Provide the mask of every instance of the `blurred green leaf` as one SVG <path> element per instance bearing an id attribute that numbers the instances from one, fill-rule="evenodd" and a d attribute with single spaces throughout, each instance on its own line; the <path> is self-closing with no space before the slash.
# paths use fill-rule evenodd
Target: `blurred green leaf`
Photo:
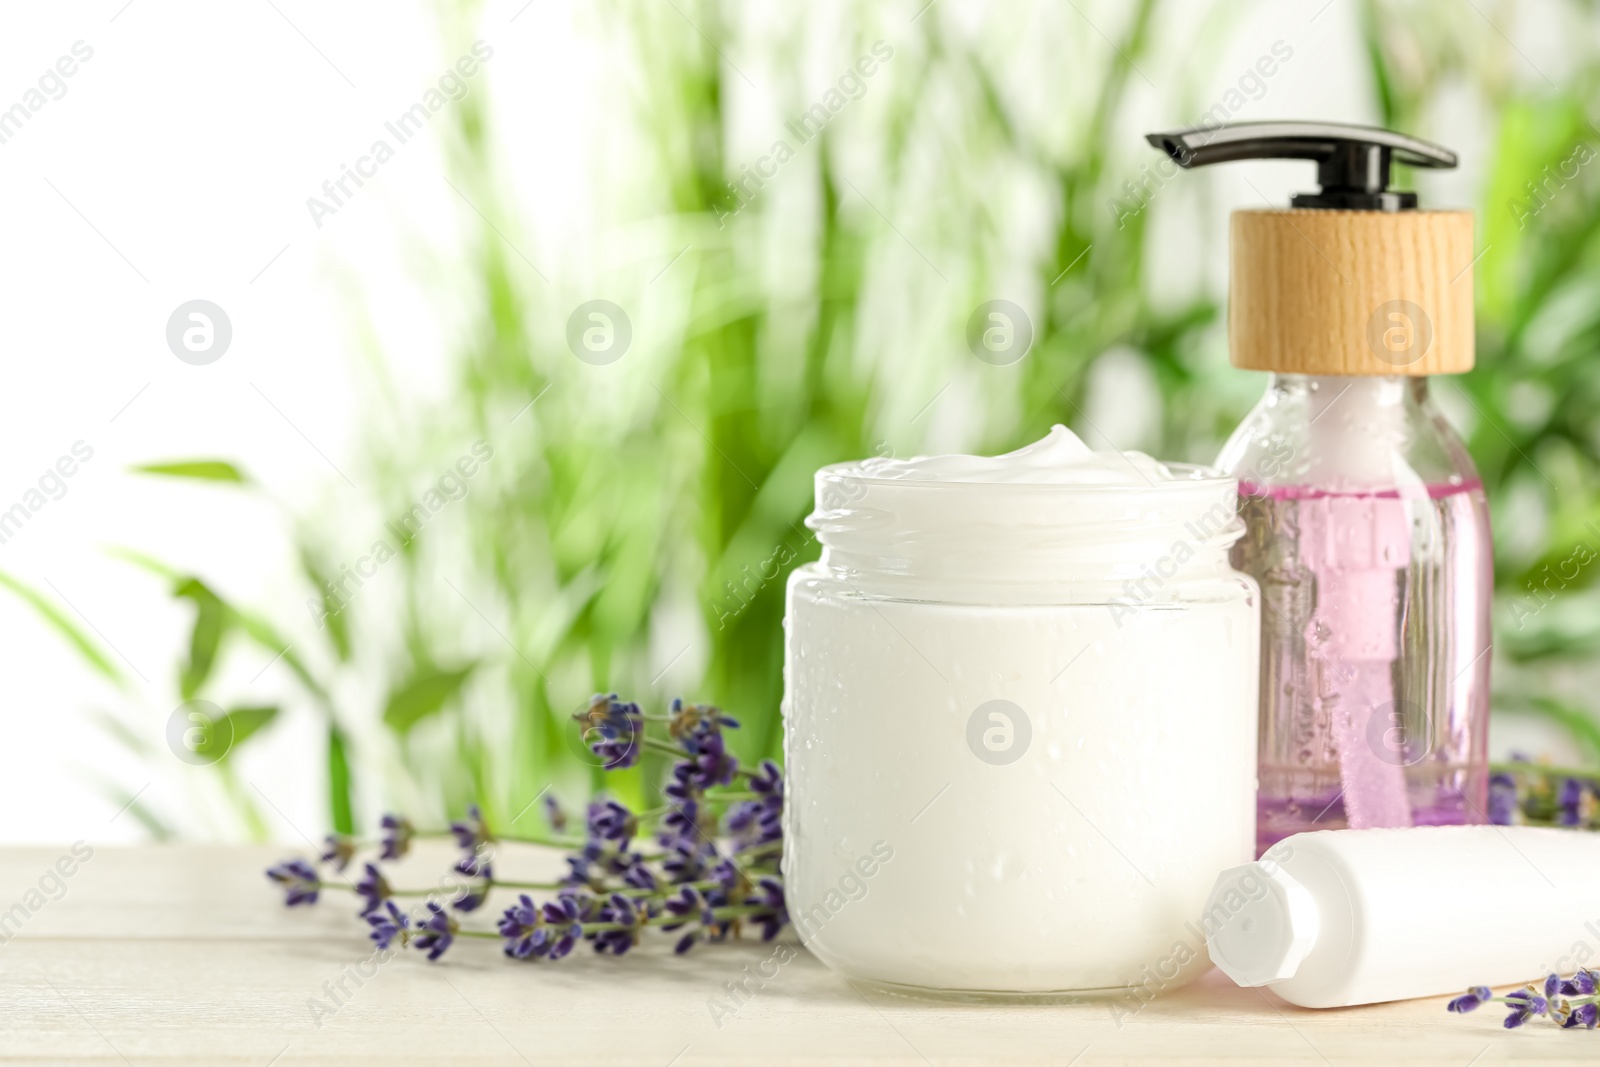
<path id="1" fill-rule="evenodd" d="M 1479 242 L 1484 254 L 1477 267 L 1479 312 L 1483 318 L 1508 324 L 1513 332 L 1527 325 L 1563 274 L 1572 268 L 1596 224 L 1592 216 L 1584 212 L 1575 225 L 1558 221 L 1580 196 L 1576 190 L 1551 190 L 1550 178 L 1579 144 L 1594 134 L 1580 104 L 1566 95 L 1508 99 L 1499 111 L 1496 149 L 1487 157 L 1490 165 Z"/>
<path id="2" fill-rule="evenodd" d="M 1573 737 L 1586 747 L 1591 757 L 1600 756 L 1600 726 L 1590 714 L 1561 700 L 1544 696 L 1535 696 L 1527 702 L 1532 711 L 1556 722 L 1569 731 Z"/>
<path id="3" fill-rule="evenodd" d="M 220 460 L 192 460 L 140 465 L 129 468 L 134 472 L 168 477 L 245 485 L 251 480 L 232 463 Z"/>
<path id="4" fill-rule="evenodd" d="M 31 606 L 45 622 L 72 645 L 86 664 L 97 673 L 119 687 L 123 687 L 125 682 L 121 672 L 99 645 L 48 598 L 24 583 L 4 572 L 0 572 L 0 585 L 5 587 Z"/>
<path id="5" fill-rule="evenodd" d="M 1552 597 L 1585 589 L 1594 584 L 1600 571 L 1600 538 L 1596 532 L 1600 527 L 1600 506 L 1591 504 L 1586 513 L 1580 513 L 1560 525 L 1547 536 L 1543 553 L 1521 573 L 1508 576 L 1508 593 L 1519 596 Z"/>
<path id="6" fill-rule="evenodd" d="M 238 815 L 243 821 L 252 840 L 263 843 L 269 837 L 269 829 L 258 804 L 234 770 L 232 763 L 225 759 L 214 764 L 218 779 Z"/>
<path id="7" fill-rule="evenodd" d="M 100 727 L 136 755 L 148 758 L 156 752 L 155 747 L 143 736 L 135 731 L 114 714 L 103 709 L 95 709 L 90 712 L 91 717 Z"/>
<path id="8" fill-rule="evenodd" d="M 316 678 L 305 663 L 293 650 L 292 645 L 271 622 L 259 614 L 241 606 L 226 603 L 217 598 L 226 611 L 226 627 L 235 626 L 259 647 L 275 659 L 281 658 L 302 684 L 326 706 L 328 701 L 326 689 Z M 205 590 L 204 583 L 145 553 L 123 547 L 114 547 L 108 550 L 113 557 L 123 559 L 153 574 L 171 581 L 175 587 L 181 588 L 192 581 Z"/>
<path id="9" fill-rule="evenodd" d="M 173 840 L 176 835 L 173 829 L 143 802 L 139 791 L 132 791 L 100 778 L 96 783 L 98 788 L 119 811 L 132 817 L 143 826 L 153 839 L 159 842 Z"/>
<path id="10" fill-rule="evenodd" d="M 279 713 L 279 708 L 275 706 L 248 706 L 230 709 L 226 715 L 231 728 L 232 738 L 232 747 L 234 751 L 256 733 L 274 721 Z"/>
<path id="11" fill-rule="evenodd" d="M 211 761 L 227 758 L 251 737 L 274 721 L 280 710 L 274 706 L 243 706 L 226 711 L 217 721 L 206 724 L 205 728 L 193 731 L 190 746 L 195 755 Z"/>
<path id="12" fill-rule="evenodd" d="M 302 548 L 300 555 L 301 568 L 315 589 L 322 605 L 322 613 L 319 620 L 321 628 L 326 631 L 331 646 L 340 662 L 349 662 L 351 650 L 347 619 L 342 609 L 343 603 L 336 603 L 330 592 L 332 585 L 325 572 L 309 550 Z"/>
<path id="13" fill-rule="evenodd" d="M 419 721 L 438 712 L 459 693 L 462 687 L 477 665 L 470 664 L 461 668 L 450 670 L 428 668 L 416 674 L 390 694 L 383 715 L 384 722 L 397 733 L 404 735 Z"/>
<path id="14" fill-rule="evenodd" d="M 175 583 L 180 579 L 181 575 L 178 570 L 143 552 L 122 546 L 112 546 L 106 550 L 109 555 L 129 562 L 154 575 Z"/>
<path id="15" fill-rule="evenodd" d="M 1512 662 L 1530 663 L 1545 660 L 1588 658 L 1600 652 L 1600 620 L 1586 626 L 1575 628 L 1547 626 L 1535 627 L 1525 631 L 1503 629 L 1497 639 L 1497 644 Z"/>
<path id="16" fill-rule="evenodd" d="M 196 614 L 191 631 L 188 657 L 180 671 L 180 691 L 185 701 L 193 699 L 209 678 L 215 668 L 219 651 L 230 621 L 230 612 L 227 605 L 204 583 L 193 576 L 179 581 L 173 592 L 175 598 L 189 600 L 195 604 Z"/>
<path id="17" fill-rule="evenodd" d="M 329 724 L 327 749 L 330 816 L 334 831 L 343 834 L 354 834 L 355 829 L 352 800 L 352 787 L 349 762 L 344 735 L 335 725 Z"/>

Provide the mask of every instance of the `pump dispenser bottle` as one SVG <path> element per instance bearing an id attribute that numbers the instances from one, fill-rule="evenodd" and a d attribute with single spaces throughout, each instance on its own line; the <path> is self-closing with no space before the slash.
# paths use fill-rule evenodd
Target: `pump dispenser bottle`
<path id="1" fill-rule="evenodd" d="M 1148 136 L 1184 168 L 1231 160 L 1288 158 L 1317 161 L 1321 190 L 1293 197 L 1291 210 L 1240 210 L 1231 217 L 1230 358 L 1236 367 L 1270 372 L 1265 395 L 1224 446 L 1216 465 L 1239 479 L 1246 534 L 1233 548 L 1233 565 L 1259 582 L 1263 599 L 1256 853 L 1299 831 L 1486 822 L 1491 560 L 1487 502 L 1470 456 L 1430 399 L 1429 376 L 1470 371 L 1474 360 L 1471 212 L 1418 210 L 1416 193 L 1389 190 L 1391 165 L 1453 168 L 1456 156 L 1443 148 L 1388 131 L 1336 124 L 1273 122 L 1205 127 Z"/>

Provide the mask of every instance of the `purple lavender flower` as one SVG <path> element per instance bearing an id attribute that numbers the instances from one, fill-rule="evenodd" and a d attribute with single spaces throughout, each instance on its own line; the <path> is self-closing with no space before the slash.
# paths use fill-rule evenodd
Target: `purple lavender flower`
<path id="1" fill-rule="evenodd" d="M 724 826 L 735 839 L 735 852 L 741 852 L 781 842 L 782 837 L 783 787 L 782 771 L 772 760 L 764 760 L 755 774 L 749 775 L 748 783 L 750 790 L 758 794 L 757 799 L 740 803 L 728 811 Z"/>
<path id="2" fill-rule="evenodd" d="M 637 818 L 627 807 L 614 800 L 591 802 L 587 814 L 587 832 L 591 841 L 617 841 L 624 848 L 637 832 Z"/>
<path id="3" fill-rule="evenodd" d="M 715 850 L 709 843 L 679 838 L 669 843 L 663 842 L 667 849 L 666 855 L 661 862 L 663 872 L 667 875 L 669 883 L 674 885 L 704 880 L 708 870 L 708 860 L 717 858 Z"/>
<path id="4" fill-rule="evenodd" d="M 764 804 L 781 807 L 783 796 L 783 777 L 781 768 L 772 760 L 763 760 L 756 773 L 749 776 L 748 785 L 750 790 L 762 795 Z"/>
<path id="5" fill-rule="evenodd" d="M 555 795 L 547 793 L 542 800 L 547 823 L 552 831 L 557 834 L 561 834 L 566 831 L 569 820 L 568 816 Z"/>
<path id="6" fill-rule="evenodd" d="M 655 892 L 658 888 L 658 880 L 638 854 L 629 854 L 634 860 L 622 874 L 622 881 L 629 887 L 645 892 Z"/>
<path id="7" fill-rule="evenodd" d="M 667 931 L 679 929 L 693 918 L 699 917 L 706 907 L 704 899 L 700 892 L 692 886 L 682 886 L 677 893 L 663 900 L 663 907 L 666 914 L 674 917 L 675 921 L 663 924 L 661 928 Z"/>
<path id="8" fill-rule="evenodd" d="M 1545 1014 L 1550 1006 L 1548 1000 L 1533 987 L 1529 986 L 1523 989 L 1507 994 L 1504 1000 L 1511 1009 L 1503 1025 L 1508 1029 L 1520 1027 L 1532 1016 Z"/>
<path id="9" fill-rule="evenodd" d="M 355 884 L 355 892 L 362 897 L 364 902 L 358 914 L 365 916 L 377 910 L 381 904 L 392 896 L 392 890 L 376 865 L 372 863 L 366 863 L 362 877 Z"/>
<path id="10" fill-rule="evenodd" d="M 657 839 L 665 847 L 672 847 L 677 841 L 695 846 L 707 836 L 701 826 L 702 810 L 698 799 L 677 783 L 671 783 L 662 790 L 670 807 L 658 826 Z"/>
<path id="11" fill-rule="evenodd" d="M 675 775 L 678 767 L 687 766 L 686 785 L 693 789 L 702 791 L 715 785 L 729 785 L 738 769 L 738 759 L 726 751 L 725 741 L 720 733 L 712 733 L 698 740 L 690 759 L 675 766 Z"/>
<path id="12" fill-rule="evenodd" d="M 1534 986 L 1530 985 L 1521 989 L 1508 993 L 1504 999 L 1509 1003 L 1529 1007 L 1537 1014 L 1542 1014 L 1548 1006 L 1547 1001 Z"/>
<path id="13" fill-rule="evenodd" d="M 1551 973 L 1547 977 L 1544 983 L 1543 990 L 1544 997 L 1548 1000 L 1555 997 L 1559 993 L 1562 983 L 1561 977 L 1557 974 Z"/>
<path id="14" fill-rule="evenodd" d="M 600 953 L 610 952 L 617 956 L 623 955 L 636 943 L 638 930 L 642 924 L 642 915 L 631 899 L 619 893 L 611 895 L 597 912 L 597 922 L 617 925 L 621 928 L 600 931 L 595 934 L 595 950 Z"/>
<path id="15" fill-rule="evenodd" d="M 782 841 L 781 810 L 774 810 L 762 800 L 741 802 L 730 809 L 724 820 L 725 828 L 733 838 L 735 852 L 744 852 Z"/>
<path id="16" fill-rule="evenodd" d="M 471 912 L 481 907 L 486 900 L 492 885 L 492 867 L 489 861 L 475 856 L 468 856 L 460 860 L 452 870 L 468 878 L 481 879 L 477 884 L 466 887 L 461 894 L 452 901 L 452 907 L 463 912 Z"/>
<path id="17" fill-rule="evenodd" d="M 469 854 L 461 858 L 453 868 L 455 872 L 470 878 L 490 877 L 491 855 L 488 850 L 480 852 Z"/>
<path id="18" fill-rule="evenodd" d="M 1477 986 L 1469 989 L 1465 994 L 1450 1001 L 1447 1005 L 1447 1011 L 1464 1014 L 1472 1011 L 1491 999 L 1493 992 L 1486 986 Z"/>
<path id="19" fill-rule="evenodd" d="M 604 852 L 597 862 L 606 874 L 619 877 L 627 874 L 629 870 L 643 862 L 642 855 L 624 850 L 610 850 Z"/>
<path id="20" fill-rule="evenodd" d="M 564 911 L 572 917 L 573 921 L 582 922 L 592 920 L 597 909 L 597 898 L 581 889 L 568 887 L 558 891 L 556 900 Z"/>
<path id="21" fill-rule="evenodd" d="M 1570 979 L 1563 981 L 1559 990 L 1563 995 L 1572 996 L 1588 996 L 1595 995 L 1600 986 L 1600 975 L 1596 972 L 1585 968 L 1580 970 Z"/>
<path id="22" fill-rule="evenodd" d="M 683 886 L 679 892 L 663 901 L 664 912 L 675 920 L 662 925 L 663 931 L 677 931 L 695 919 L 703 919 L 710 914 L 708 905 L 700 893 L 691 886 Z M 675 954 L 687 953 L 701 938 L 703 931 L 697 928 L 684 933 L 677 941 L 674 948 Z"/>
<path id="23" fill-rule="evenodd" d="M 737 888 L 742 886 L 745 891 L 751 888 L 744 874 L 731 859 L 723 859 L 714 866 L 709 873 L 709 878 L 716 881 L 726 893 L 731 893 Z"/>
<path id="24" fill-rule="evenodd" d="M 409 852 L 411 841 L 415 834 L 415 829 L 409 820 L 402 816 L 386 812 L 379 821 L 382 830 L 380 860 L 398 860 Z"/>
<path id="25" fill-rule="evenodd" d="M 503 951 L 507 956 L 524 960 L 538 954 L 536 939 L 543 930 L 543 918 L 540 909 L 527 894 L 521 894 L 516 902 L 506 909 L 498 924 L 499 932 L 507 941 Z"/>
<path id="26" fill-rule="evenodd" d="M 1503 772 L 1492 775 L 1489 782 L 1488 815 L 1491 823 L 1499 825 L 1512 825 L 1516 823 L 1519 810 L 1518 790 L 1514 776 Z"/>
<path id="27" fill-rule="evenodd" d="M 477 854 L 483 846 L 492 841 L 492 837 L 483 818 L 481 810 L 477 804 L 470 804 L 462 820 L 451 823 L 450 830 L 455 837 L 459 846 L 470 854 Z"/>
<path id="28" fill-rule="evenodd" d="M 706 907 L 702 915 L 702 937 L 708 941 L 717 942 L 724 941 L 733 930 L 735 920 L 731 918 L 718 918 L 715 914 L 715 909 L 729 906 L 734 903 L 727 893 L 719 889 L 709 889 L 704 892 Z"/>
<path id="29" fill-rule="evenodd" d="M 603 770 L 616 770 L 629 768 L 637 763 L 642 748 L 636 736 L 631 736 L 625 739 L 599 741 L 592 745 L 592 751 L 601 761 Z"/>
<path id="30" fill-rule="evenodd" d="M 1561 1024 L 1566 1028 L 1575 1028 L 1581 1026 L 1592 1031 L 1600 1020 L 1600 1009 L 1593 1003 L 1585 1003 L 1571 1010 L 1571 1015 Z"/>
<path id="31" fill-rule="evenodd" d="M 757 882 L 758 892 L 750 899 L 750 903 L 770 910 L 759 912 L 752 914 L 751 919 L 762 927 L 762 941 L 771 941 L 789 921 L 786 905 L 784 890 L 781 882 L 771 877 L 764 877 Z"/>
<path id="32" fill-rule="evenodd" d="M 347 835 L 331 833 L 325 837 L 323 847 L 319 857 L 320 862 L 331 863 L 336 871 L 343 872 L 357 851 L 356 841 Z"/>
<path id="33" fill-rule="evenodd" d="M 719 708 L 706 704 L 685 704 L 681 698 L 675 698 L 669 708 L 670 716 L 669 735 L 676 740 L 692 755 L 698 753 L 705 740 L 714 735 L 719 735 L 723 727 L 739 729 L 739 722 L 723 714 Z"/>
<path id="34" fill-rule="evenodd" d="M 606 731 L 607 737 L 618 737 L 643 731 L 643 715 L 637 704 L 621 701 L 616 693 L 597 694 L 591 697 L 589 705 L 584 711 L 577 713 L 574 718 L 590 727 Z"/>
<path id="35" fill-rule="evenodd" d="M 610 770 L 631 767 L 637 763 L 642 750 L 644 723 L 643 715 L 637 704 L 622 702 L 613 694 L 595 694 L 586 710 L 578 713 L 573 717 L 584 727 L 584 739 L 603 762 L 604 769 Z M 597 732 L 602 740 L 590 742 L 590 737 Z"/>
<path id="36" fill-rule="evenodd" d="M 577 887 L 592 885 L 598 878 L 590 868 L 601 859 L 604 851 L 597 843 L 590 842 L 563 858 L 569 867 L 569 872 L 561 881 L 568 886 Z"/>
<path id="37" fill-rule="evenodd" d="M 426 904 L 428 916 L 419 922 L 410 943 L 416 948 L 427 952 L 427 958 L 431 961 L 437 960 L 451 945 L 459 926 L 437 902 L 430 900 Z"/>
<path id="38" fill-rule="evenodd" d="M 397 938 L 403 947 L 410 938 L 409 921 L 406 915 L 394 904 L 393 900 L 385 900 L 383 911 L 375 911 L 365 916 L 372 929 L 369 935 L 380 950 L 387 950 Z"/>
<path id="39" fill-rule="evenodd" d="M 1562 780 L 1556 799 L 1558 809 L 1556 818 L 1558 823 L 1565 826 L 1579 826 L 1584 823 L 1583 804 L 1586 792 L 1584 785 L 1579 779 L 1567 778 Z"/>
<path id="40" fill-rule="evenodd" d="M 729 808 L 723 820 L 723 827 L 736 837 L 747 834 L 756 823 L 762 811 L 762 805 L 756 801 L 742 801 Z"/>
<path id="41" fill-rule="evenodd" d="M 297 858 L 279 863 L 266 871 L 267 877 L 285 889 L 285 906 L 312 905 L 316 903 L 319 895 L 320 881 L 316 870 L 305 860 Z"/>
<path id="42" fill-rule="evenodd" d="M 562 890 L 554 901 L 546 902 L 541 909 L 542 916 L 546 925 L 541 933 L 545 935 L 547 942 L 542 953 L 552 960 L 563 958 L 570 953 L 577 942 L 584 934 L 582 923 L 588 910 L 588 898 L 571 891 Z"/>

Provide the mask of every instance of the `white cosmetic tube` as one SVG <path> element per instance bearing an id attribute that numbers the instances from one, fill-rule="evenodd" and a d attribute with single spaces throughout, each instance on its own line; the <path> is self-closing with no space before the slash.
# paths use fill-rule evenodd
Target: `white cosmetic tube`
<path id="1" fill-rule="evenodd" d="M 1483 826 L 1317 831 L 1287 837 L 1257 862 L 1221 872 L 1203 918 L 1211 960 L 1240 986 L 1264 986 L 1293 1004 L 1317 1009 L 1461 992 L 1474 985 L 1500 985 L 1540 979 L 1550 972 L 1570 973 L 1600 958 L 1600 834 L 1549 828 Z"/>

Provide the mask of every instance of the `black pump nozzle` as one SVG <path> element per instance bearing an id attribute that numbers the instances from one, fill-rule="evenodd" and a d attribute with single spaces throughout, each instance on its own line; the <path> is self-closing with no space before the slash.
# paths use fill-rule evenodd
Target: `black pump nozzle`
<path id="1" fill-rule="evenodd" d="M 1293 195 L 1291 205 L 1296 208 L 1396 211 L 1417 208 L 1416 193 L 1389 191 L 1391 162 L 1422 168 L 1455 168 L 1457 155 L 1441 146 L 1387 130 L 1345 124 L 1273 121 L 1215 125 L 1147 135 L 1147 140 L 1185 168 L 1241 159 L 1306 159 L 1318 162 L 1320 191 Z"/>

